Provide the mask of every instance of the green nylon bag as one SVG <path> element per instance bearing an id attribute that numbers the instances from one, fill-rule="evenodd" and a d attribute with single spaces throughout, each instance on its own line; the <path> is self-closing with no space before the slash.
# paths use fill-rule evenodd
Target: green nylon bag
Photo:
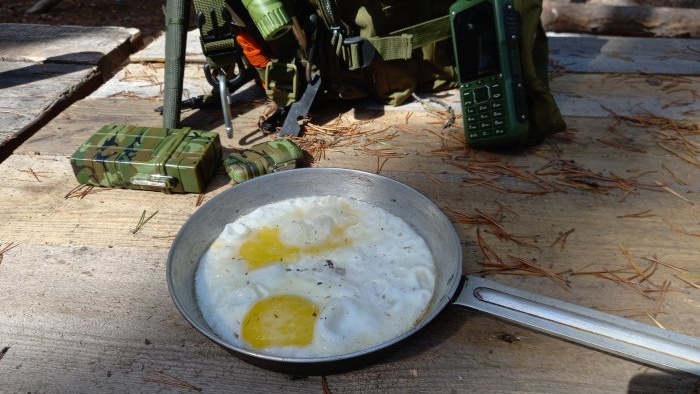
<path id="1" fill-rule="evenodd" d="M 566 127 L 565 122 L 555 101 L 550 91 L 548 69 L 549 53 L 548 40 L 541 22 L 542 0 L 515 0 L 514 5 L 521 18 L 521 30 L 520 55 L 524 82 L 526 86 L 528 110 L 530 117 L 530 123 L 528 139 L 533 142 L 552 134 L 564 131 Z"/>
<path id="2" fill-rule="evenodd" d="M 297 0 L 284 3 L 289 13 L 304 21 L 314 12 L 322 22 L 317 32 L 313 70 L 322 77 L 322 89 L 317 99 L 343 99 L 347 100 L 372 97 L 395 107 L 406 102 L 414 92 L 428 93 L 457 87 L 457 75 L 454 65 L 448 12 L 453 0 L 387 0 L 379 1 L 357 0 Z M 523 75 L 526 87 L 530 120 L 529 140 L 536 141 L 550 134 L 563 131 L 566 126 L 549 88 L 548 67 L 549 48 L 541 22 L 542 0 L 515 0 L 514 4 L 521 18 L 521 33 L 520 51 Z M 266 43 L 271 51 L 272 64 L 258 70 L 269 98 L 282 107 L 289 105 L 300 98 L 305 86 L 304 72 L 307 62 L 291 28 L 287 33 Z M 196 12 L 199 8 L 214 8 L 224 3 L 236 10 L 244 9 L 240 0 L 193 0 Z M 233 67 L 233 63 L 223 64 L 221 55 L 209 56 L 203 42 L 203 49 L 211 66 Z M 220 52 L 228 45 L 237 45 L 233 39 L 206 45 Z M 373 56 L 366 56 L 363 45 L 371 44 Z M 254 29 L 252 24 L 245 29 Z"/>
<path id="3" fill-rule="evenodd" d="M 324 46 L 326 56 L 336 57 L 328 63 L 339 68 L 337 74 L 331 73 L 331 86 L 339 98 L 350 99 L 373 97 L 393 106 L 401 105 L 415 92 L 432 92 L 456 87 L 456 71 L 452 61 L 448 13 L 452 1 L 395 0 L 391 1 L 344 1 L 340 7 L 340 19 L 348 35 L 360 37 L 369 41 L 377 52 L 367 67 L 353 68 L 350 60 L 335 51 L 331 41 Z M 324 11 L 322 1 L 315 1 L 315 7 L 323 17 L 327 29 L 333 29 Z"/>

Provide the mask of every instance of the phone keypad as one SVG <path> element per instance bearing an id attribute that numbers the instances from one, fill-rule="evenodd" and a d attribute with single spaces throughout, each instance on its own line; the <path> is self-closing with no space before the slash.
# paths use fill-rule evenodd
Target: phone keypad
<path id="1" fill-rule="evenodd" d="M 470 140 L 478 139 L 501 135 L 506 133 L 505 106 L 502 75 L 485 78 L 471 82 L 462 84 L 462 90 L 463 115 L 465 118 L 465 124 L 467 128 L 467 135 Z"/>

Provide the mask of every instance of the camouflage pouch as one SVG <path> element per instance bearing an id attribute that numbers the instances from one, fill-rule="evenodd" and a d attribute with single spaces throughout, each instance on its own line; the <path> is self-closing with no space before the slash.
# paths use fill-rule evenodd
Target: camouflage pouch
<path id="1" fill-rule="evenodd" d="M 291 139 L 277 139 L 254 145 L 247 149 L 236 150 L 225 158 L 223 162 L 225 170 L 232 180 L 239 183 L 262 175 L 287 169 L 295 168 L 298 160 L 302 158 L 303 152 Z"/>
<path id="2" fill-rule="evenodd" d="M 566 130 L 566 124 L 553 97 L 549 88 L 548 63 L 549 53 L 548 40 L 541 23 L 542 0 L 515 0 L 514 4 L 521 17 L 521 30 L 520 55 L 522 66 L 523 79 L 526 87 L 528 108 L 530 123 L 528 138 L 531 142 L 535 142 L 549 135 Z"/>

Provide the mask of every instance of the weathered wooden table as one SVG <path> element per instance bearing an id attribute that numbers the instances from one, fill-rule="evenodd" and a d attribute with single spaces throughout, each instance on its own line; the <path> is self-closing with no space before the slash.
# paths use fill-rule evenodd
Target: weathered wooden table
<path id="1" fill-rule="evenodd" d="M 161 126 L 162 120 L 153 109 L 162 104 L 162 40 L 131 56 L 130 62 L 91 95 L 72 104 L 16 148 L 0 165 L 0 391 L 37 393 L 194 392 L 323 392 L 323 384 L 334 393 L 479 392 L 617 393 L 626 392 L 697 392 L 697 377 L 665 372 L 537 333 L 475 311 L 451 307 L 390 356 L 356 371 L 324 377 L 289 376 L 260 369 L 236 359 L 200 335 L 179 315 L 168 294 L 165 277 L 166 255 L 176 232 L 199 205 L 232 186 L 221 171 L 203 196 L 120 190 L 93 190 L 87 194 L 70 193 L 77 185 L 67 159 L 80 143 L 105 123 Z M 551 37 L 552 87 L 569 130 L 525 151 L 503 153 L 465 150 L 461 122 L 442 130 L 440 117 L 414 103 L 391 109 L 366 101 L 364 107 L 332 103 L 316 110 L 305 134 L 298 141 L 315 159 L 312 166 L 339 166 L 381 173 L 416 188 L 442 207 L 455 224 L 462 240 L 465 272 L 482 272 L 498 282 L 700 337 L 700 119 L 700 41 L 579 36 Z M 234 108 L 234 140 L 226 139 L 220 111 L 188 111 L 183 114 L 183 125 L 220 132 L 226 149 L 236 147 L 239 138 L 253 130 L 265 106 L 254 88 L 241 92 Z M 195 40 L 191 40 L 185 86 L 191 96 L 211 90 L 204 80 Z M 135 232 L 141 214 L 155 215 Z M 455 91 L 436 95 L 455 104 Z"/>

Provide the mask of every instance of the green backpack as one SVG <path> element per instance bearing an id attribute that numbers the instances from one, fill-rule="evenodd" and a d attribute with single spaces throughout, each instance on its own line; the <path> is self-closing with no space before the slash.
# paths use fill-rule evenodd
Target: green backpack
<path id="1" fill-rule="evenodd" d="M 448 10 L 453 0 L 403 0 L 365 1 L 313 0 L 193 0 L 204 54 L 207 58 L 206 72 L 212 85 L 217 87 L 215 75 L 235 76 L 229 79 L 229 90 L 251 77 L 257 79 L 271 99 L 282 109 L 295 103 L 309 101 L 306 91 L 313 91 L 316 99 L 354 99 L 372 97 L 394 107 L 403 104 L 416 92 L 434 92 L 457 87 L 457 79 L 452 48 Z M 521 58 L 530 114 L 530 138 L 535 139 L 564 130 L 565 124 L 549 89 L 547 68 L 549 49 L 540 20 L 542 0 L 515 0 L 522 24 Z"/>

